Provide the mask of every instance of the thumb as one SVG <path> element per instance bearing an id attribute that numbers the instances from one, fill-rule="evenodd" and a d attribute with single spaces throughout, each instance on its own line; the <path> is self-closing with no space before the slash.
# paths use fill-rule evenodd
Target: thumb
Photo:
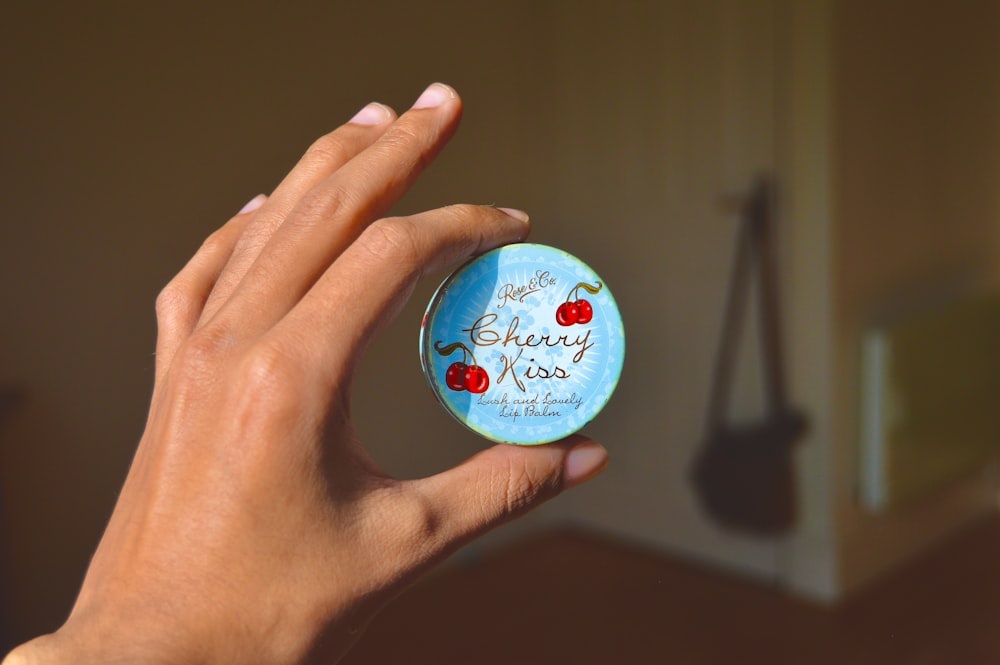
<path id="1" fill-rule="evenodd" d="M 527 512 L 563 491 L 593 478 L 608 465 L 608 453 L 601 445 L 582 436 L 576 435 L 559 442 L 535 447 L 500 444 L 479 453 L 453 468 L 423 480 L 422 492 L 436 516 L 439 527 L 439 546 L 448 551 L 495 527 Z"/>

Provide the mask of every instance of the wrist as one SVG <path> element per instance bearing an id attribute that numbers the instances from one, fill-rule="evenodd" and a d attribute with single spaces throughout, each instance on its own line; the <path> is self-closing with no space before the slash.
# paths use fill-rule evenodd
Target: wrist
<path id="1" fill-rule="evenodd" d="M 128 663 L 138 665 L 166 665 L 175 662 L 137 644 L 122 644 L 116 641 L 107 639 L 98 631 L 93 633 L 68 631 L 65 627 L 56 632 L 36 638 L 17 647 L 3 658 L 0 665 L 113 665 Z"/>
<path id="2" fill-rule="evenodd" d="M 34 639 L 17 647 L 12 651 L 1 661 L 0 665 L 60 665 L 71 662 L 72 654 L 65 650 L 61 650 L 57 645 L 58 641 L 55 635 L 46 635 Z"/>
<path id="3" fill-rule="evenodd" d="M 0 665 L 228 665 L 253 660 L 252 653 L 262 662 L 281 664 L 299 663 L 313 653 L 331 657 L 329 662 L 335 662 L 350 648 L 360 631 L 351 631 L 345 640 L 322 635 L 322 627 L 313 626 L 313 632 L 307 634 L 301 630 L 304 622 L 298 622 L 294 636 L 278 631 L 271 631 L 268 644 L 255 646 L 244 640 L 237 644 L 228 639 L 234 632 L 226 628 L 218 629 L 190 630 L 191 626 L 179 627 L 164 619 L 158 621 L 114 620 L 87 615 L 86 620 L 74 615 L 56 632 L 38 637 L 17 647 L 5 656 L 0 651 Z"/>
<path id="4" fill-rule="evenodd" d="M 72 656 L 67 652 L 61 651 L 57 646 L 57 638 L 53 635 L 46 635 L 34 639 L 17 647 L 12 651 L 1 661 L 0 665 L 59 665 L 70 662 Z"/>

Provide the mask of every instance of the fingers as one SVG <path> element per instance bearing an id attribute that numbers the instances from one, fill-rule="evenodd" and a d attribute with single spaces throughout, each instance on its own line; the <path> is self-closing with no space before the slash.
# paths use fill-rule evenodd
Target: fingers
<path id="1" fill-rule="evenodd" d="M 462 103 L 450 87 L 435 83 L 425 91 L 410 110 L 389 126 L 377 140 L 302 196 L 272 235 L 220 313 L 221 321 L 238 321 L 241 334 L 249 336 L 262 332 L 282 318 L 367 225 L 380 216 L 402 196 L 423 169 L 437 154 L 457 128 Z"/>
<path id="2" fill-rule="evenodd" d="M 426 523 L 437 525 L 431 548 L 446 553 L 477 536 L 536 507 L 565 490 L 590 480 L 606 468 L 608 461 L 607 451 L 598 443 L 579 435 L 574 435 L 561 442 L 533 447 L 499 444 L 472 457 L 456 467 L 426 479 L 412 482 L 411 488 L 421 496 L 430 513 Z"/>
<path id="3" fill-rule="evenodd" d="M 346 124 L 317 140 L 273 192 L 238 242 L 224 271 L 220 276 L 203 310 L 202 321 L 207 321 L 227 300 L 259 255 L 261 251 L 295 206 L 305 194 L 377 140 L 396 118 L 395 113 L 388 107 L 375 102 L 364 107 Z"/>
<path id="4" fill-rule="evenodd" d="M 528 217 L 524 212 L 487 206 L 455 205 L 409 217 L 382 219 L 371 225 L 324 274 L 311 290 L 274 330 L 277 339 L 294 339 L 295 352 L 317 372 L 326 372 L 325 383 L 344 385 L 349 379 L 354 365 L 374 335 L 396 315 L 422 276 L 438 271 L 499 246 L 523 240 L 529 231 Z"/>
<path id="5" fill-rule="evenodd" d="M 206 239 L 200 248 L 184 267 L 159 294 L 156 301 L 158 328 L 156 356 L 156 375 L 158 379 L 169 365 L 178 345 L 191 334 L 201 315 L 206 301 L 220 273 L 232 254 L 247 225 L 268 198 L 262 194 L 250 200 L 232 219 Z"/>

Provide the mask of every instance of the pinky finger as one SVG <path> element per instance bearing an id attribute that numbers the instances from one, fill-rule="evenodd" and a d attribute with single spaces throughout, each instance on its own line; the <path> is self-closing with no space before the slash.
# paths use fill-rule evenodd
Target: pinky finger
<path id="1" fill-rule="evenodd" d="M 210 235 L 184 267 L 160 292 L 156 301 L 156 312 L 158 328 L 156 351 L 156 376 L 157 382 L 169 366 L 178 347 L 193 331 L 198 321 L 205 303 L 214 286 L 219 275 L 229 259 L 248 222 L 267 197 L 261 194 L 252 199 L 232 218 L 226 224 Z"/>

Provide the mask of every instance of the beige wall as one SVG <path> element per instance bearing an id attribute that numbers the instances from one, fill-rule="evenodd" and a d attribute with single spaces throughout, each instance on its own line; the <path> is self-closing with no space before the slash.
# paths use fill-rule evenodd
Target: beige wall
<path id="1" fill-rule="evenodd" d="M 996 506 L 996 488 L 979 477 L 880 518 L 863 512 L 855 498 L 857 461 L 859 345 L 865 327 L 898 311 L 922 307 L 942 297 L 995 283 L 1000 259 L 1000 4 L 988 2 L 849 1 L 837 3 L 835 30 L 834 225 L 836 408 L 835 436 L 838 442 L 835 478 L 842 586 L 849 591 Z"/>

